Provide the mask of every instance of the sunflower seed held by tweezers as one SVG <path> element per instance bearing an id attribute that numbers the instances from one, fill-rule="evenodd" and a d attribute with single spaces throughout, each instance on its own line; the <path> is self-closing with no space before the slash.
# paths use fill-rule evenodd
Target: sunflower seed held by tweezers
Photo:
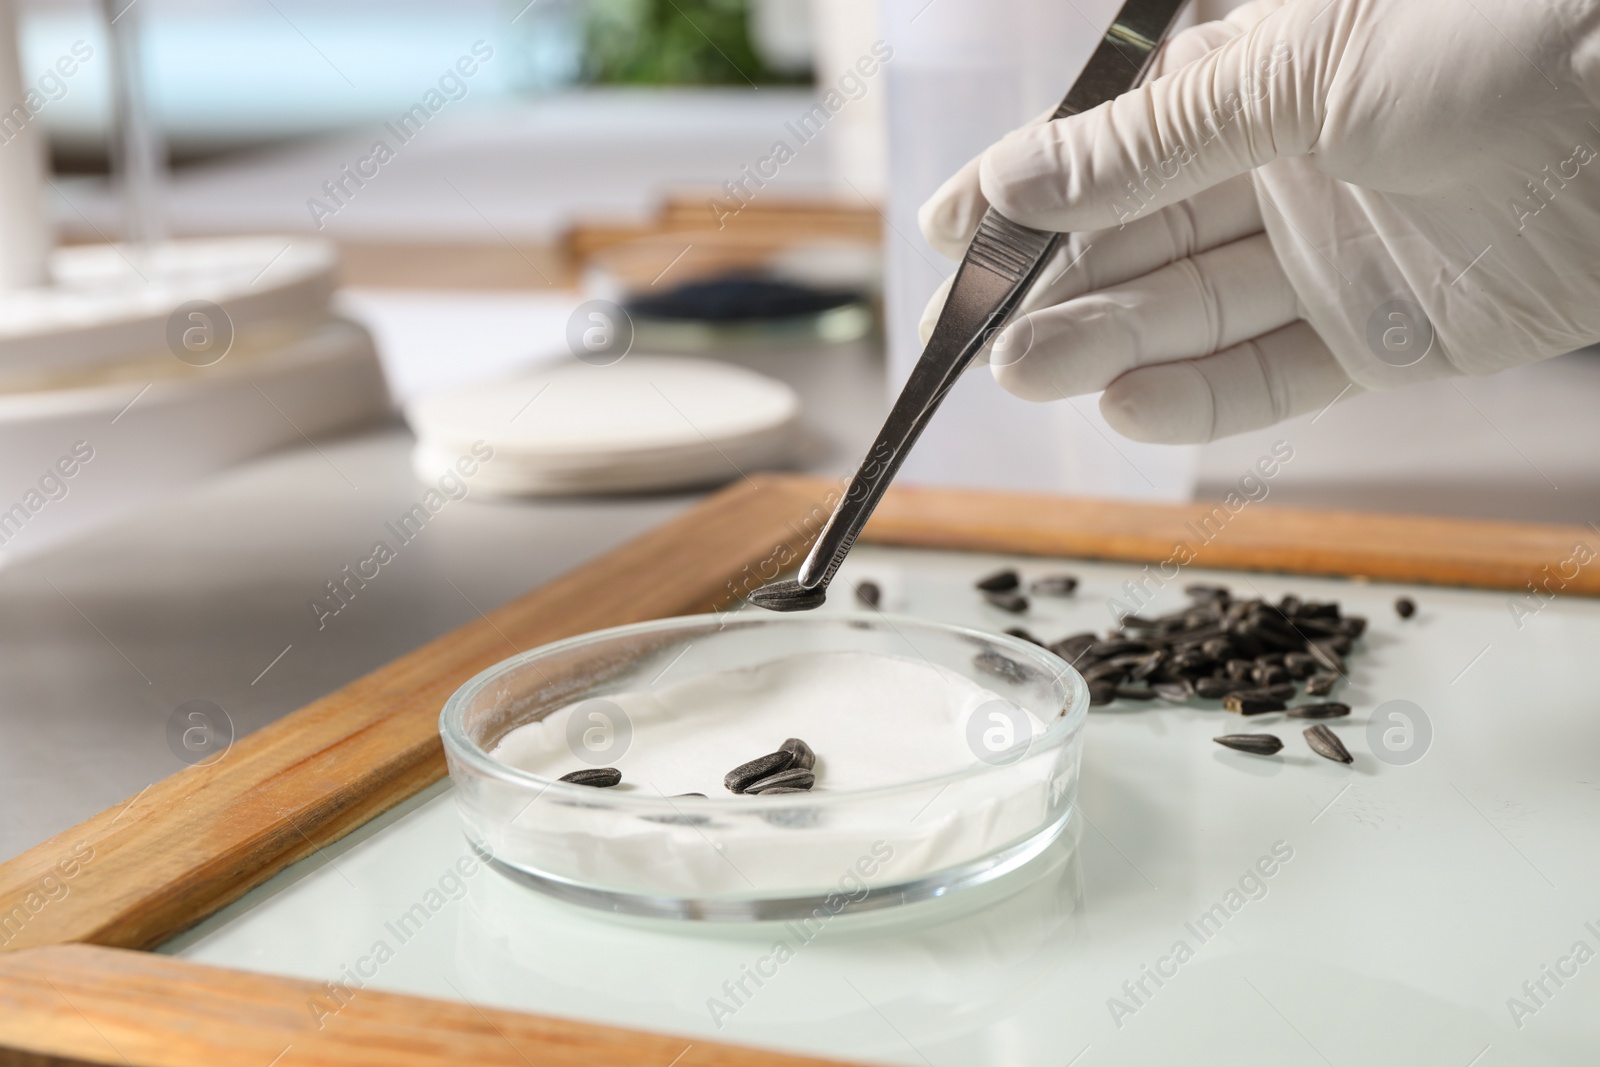
<path id="1" fill-rule="evenodd" d="M 1303 734 L 1308 744 L 1315 753 L 1329 760 L 1346 764 L 1354 762 L 1352 756 L 1337 736 L 1325 725 L 1318 724 L 1304 730 Z"/>

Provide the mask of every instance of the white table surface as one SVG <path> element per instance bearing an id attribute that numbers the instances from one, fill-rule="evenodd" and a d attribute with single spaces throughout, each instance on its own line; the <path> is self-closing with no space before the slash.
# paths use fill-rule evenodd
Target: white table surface
<path id="1" fill-rule="evenodd" d="M 1560 598 L 1516 628 L 1504 594 L 1420 589 L 1418 616 L 1402 623 L 1391 610 L 1396 586 L 1185 570 L 1152 610 L 1178 605 L 1184 581 L 1224 580 L 1241 595 L 1332 597 L 1372 620 L 1338 695 L 1357 710 L 1331 724 L 1356 756 L 1349 768 L 1315 757 L 1298 735 L 1304 723 L 1267 715 L 1246 725 L 1221 710 L 1124 704 L 1091 712 L 1074 829 L 1045 862 L 994 890 L 908 909 L 895 917 L 835 919 L 732 1014 L 714 1022 L 708 1001 L 770 949 L 782 929 L 621 920 L 550 901 L 483 870 L 403 944 L 386 924 L 422 900 L 465 850 L 446 783 L 278 877 L 166 948 L 192 960 L 338 982 L 383 940 L 393 952 L 364 985 L 716 1039 L 879 1062 L 952 1066 L 1106 1064 L 1440 1065 L 1577 1064 L 1600 1060 L 1600 959 L 1572 960 L 1575 944 L 1600 953 L 1600 721 L 1587 662 L 1600 639 L 1600 604 Z M 888 610 L 1000 628 L 1020 621 L 981 604 L 968 584 L 999 557 L 861 547 L 844 576 L 879 580 Z M 1106 602 L 1134 572 L 1122 565 L 1069 563 L 1084 583 L 1074 599 L 1036 602 L 1025 623 L 1046 639 L 1108 624 Z M 1366 727 L 1374 707 L 1394 698 L 1415 701 L 1431 722 L 1433 738 L 1421 760 L 1401 766 L 1376 758 Z M 1268 760 L 1223 750 L 1208 739 L 1241 728 L 1279 733 L 1287 747 Z M 1193 953 L 1162 985 L 1126 991 L 1182 941 Z M 1250 898 L 1227 895 L 1273 849 L 1287 858 Z M 1577 971 L 1536 1003 L 1522 989 L 1548 966 Z M 1202 939 L 1192 925 L 1220 902 L 1228 918 Z M 1512 1014 L 1511 997 L 1537 1010 Z"/>

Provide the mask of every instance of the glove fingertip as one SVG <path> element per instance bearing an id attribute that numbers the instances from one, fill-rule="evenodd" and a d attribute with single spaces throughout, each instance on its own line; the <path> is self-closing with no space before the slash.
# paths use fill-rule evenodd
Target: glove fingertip
<path id="1" fill-rule="evenodd" d="M 1174 363 L 1139 369 L 1112 382 L 1101 395 L 1100 410 L 1108 425 L 1119 434 L 1133 441 L 1152 444 L 1197 444 L 1212 441 L 1214 422 L 1209 389 L 1189 363 Z"/>

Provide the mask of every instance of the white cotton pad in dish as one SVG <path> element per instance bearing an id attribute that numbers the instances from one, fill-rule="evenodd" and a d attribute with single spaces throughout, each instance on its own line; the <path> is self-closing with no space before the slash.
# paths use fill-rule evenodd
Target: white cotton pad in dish
<path id="1" fill-rule="evenodd" d="M 484 383 L 420 398 L 407 405 L 406 416 L 418 438 L 413 464 L 418 476 L 429 482 L 481 440 L 495 453 L 472 479 L 475 487 L 507 494 L 565 494 L 657 490 L 713 483 L 782 463 L 793 445 L 799 409 L 798 397 L 787 385 L 743 368 L 706 360 L 635 355 L 609 366 L 568 363 L 505 380 Z"/>

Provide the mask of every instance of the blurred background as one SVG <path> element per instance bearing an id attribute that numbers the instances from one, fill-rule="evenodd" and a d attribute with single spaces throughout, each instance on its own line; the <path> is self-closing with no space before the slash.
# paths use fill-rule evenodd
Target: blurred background
<path id="1" fill-rule="evenodd" d="M 70 824 L 173 768 L 161 726 L 185 700 L 212 700 L 244 733 L 667 518 L 717 485 L 766 467 L 845 475 L 856 465 L 919 351 L 914 326 L 929 295 L 954 268 L 919 238 L 916 207 L 967 158 L 1061 97 L 1119 5 L 1100 0 L 0 0 L 0 604 L 0 693 L 21 728 L 0 747 L 1 803 L 20 815 L 0 857 L 46 828 Z M 1221 499 L 1280 439 L 1295 449 L 1270 489 L 1279 504 L 1579 523 L 1596 522 L 1600 362 L 1582 353 L 1489 378 L 1344 398 L 1315 416 L 1201 447 L 1138 446 L 1108 430 L 1092 397 L 1035 406 L 1003 394 L 982 369 L 963 380 L 906 466 L 904 480 L 1153 500 Z M 420 501 L 430 519 L 358 594 L 338 598 L 333 582 Z M 460 465 L 478 440 L 492 442 L 494 462 Z M 1201 0 L 1185 18 L 1216 17 L 1233 4 Z"/>

